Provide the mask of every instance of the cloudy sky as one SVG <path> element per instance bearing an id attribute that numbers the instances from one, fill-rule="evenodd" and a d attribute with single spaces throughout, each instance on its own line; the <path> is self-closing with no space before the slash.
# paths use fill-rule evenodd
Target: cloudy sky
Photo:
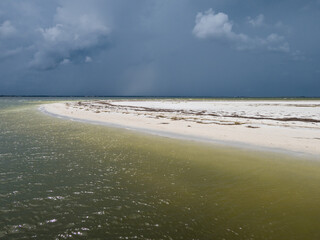
<path id="1" fill-rule="evenodd" d="M 320 96 L 320 0 L 162 0 L 21 0 L 0 0 L 0 94 L 83 95 L 147 95 L 170 96 L 315 96 Z"/>

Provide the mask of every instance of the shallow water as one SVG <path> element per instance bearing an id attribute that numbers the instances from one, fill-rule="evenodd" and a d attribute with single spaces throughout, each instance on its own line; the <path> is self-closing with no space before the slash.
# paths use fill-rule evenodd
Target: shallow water
<path id="1" fill-rule="evenodd" d="M 41 102 L 37 99 L 4 99 L 0 100 L 0 239 L 80 239 L 186 239 L 320 239 L 320 163 L 314 160 L 302 159 L 276 154 L 239 150 L 145 135 L 123 130 L 53 118 L 38 111 L 37 107 Z"/>

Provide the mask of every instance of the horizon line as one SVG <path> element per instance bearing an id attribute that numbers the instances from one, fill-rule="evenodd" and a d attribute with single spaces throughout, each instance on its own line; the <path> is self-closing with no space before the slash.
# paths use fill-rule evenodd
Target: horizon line
<path id="1" fill-rule="evenodd" d="M 320 98 L 320 96 L 203 96 L 195 95 L 197 96 L 183 95 L 170 95 L 166 96 L 162 95 L 61 95 L 31 94 L 21 94 L 23 95 L 17 94 L 2 94 L 0 97 L 37 97 L 41 98 L 46 97 L 67 98 L 73 98 L 71 97 L 78 98 L 108 98 L 106 97 L 113 98 L 296 98 Z"/>

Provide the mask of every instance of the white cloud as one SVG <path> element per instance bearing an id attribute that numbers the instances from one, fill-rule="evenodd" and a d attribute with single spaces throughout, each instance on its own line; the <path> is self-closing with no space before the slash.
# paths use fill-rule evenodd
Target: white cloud
<path id="1" fill-rule="evenodd" d="M 284 37 L 274 33 L 272 33 L 268 36 L 264 38 L 256 37 L 251 37 L 243 33 L 237 33 L 233 31 L 233 23 L 229 19 L 228 15 L 221 12 L 216 14 L 211 8 L 209 10 L 203 13 L 201 12 L 196 15 L 195 26 L 193 29 L 193 33 L 196 37 L 200 39 L 205 39 L 220 40 L 227 42 L 233 46 L 238 50 L 247 50 L 261 48 L 272 51 L 285 52 L 289 52 L 290 50 L 289 44 L 286 42 Z M 256 26 L 263 23 L 264 18 L 263 15 L 259 15 L 256 20 L 252 20 L 252 24 Z"/>
<path id="2" fill-rule="evenodd" d="M 264 22 L 265 18 L 263 14 L 258 15 L 256 18 L 254 18 L 248 17 L 247 19 L 249 24 L 250 24 L 254 27 L 259 27 L 264 25 Z"/>
<path id="3" fill-rule="evenodd" d="M 59 63 L 62 65 L 66 65 L 72 62 L 68 59 L 64 59 Z"/>
<path id="4" fill-rule="evenodd" d="M 4 21 L 0 26 L 0 38 L 10 37 L 11 36 L 15 34 L 16 33 L 16 29 L 15 28 L 8 19 L 7 21 Z"/>
<path id="5" fill-rule="evenodd" d="M 216 14 L 215 13 L 212 9 L 210 9 L 204 13 L 201 12 L 197 14 L 196 19 L 196 24 L 193 30 L 193 34 L 197 37 L 203 39 L 207 38 L 211 38 L 222 39 L 220 38 L 233 39 L 240 37 L 232 31 L 233 23 L 231 22 L 226 14 L 221 12 Z"/>
<path id="6" fill-rule="evenodd" d="M 233 34 L 232 31 L 232 24 L 229 20 L 227 15 L 223 13 L 219 13 L 215 14 L 212 9 L 210 9 L 204 13 L 201 12 L 197 14 L 196 19 L 196 25 L 193 30 L 193 34 L 199 38 L 203 38 L 213 37 L 217 38 L 224 37 L 229 37 Z"/>
<path id="7" fill-rule="evenodd" d="M 293 60 L 298 61 L 303 61 L 307 60 L 307 59 L 303 53 L 299 51 L 296 51 L 292 53 Z"/>
<path id="8" fill-rule="evenodd" d="M 93 61 L 91 57 L 90 56 L 86 56 L 85 61 L 87 63 L 89 63 Z"/>
<path id="9" fill-rule="evenodd" d="M 56 14 L 54 18 L 54 26 L 47 28 L 41 28 L 37 30 L 40 34 L 40 39 L 37 44 L 37 50 L 31 63 L 29 64 L 33 67 L 44 70 L 54 68 L 56 67 L 66 59 L 73 62 L 81 55 L 94 51 L 106 45 L 108 41 L 108 36 L 112 30 L 110 28 L 105 22 L 95 11 L 91 11 L 87 9 L 77 9 L 76 1 L 74 5 L 69 5 L 57 8 Z"/>

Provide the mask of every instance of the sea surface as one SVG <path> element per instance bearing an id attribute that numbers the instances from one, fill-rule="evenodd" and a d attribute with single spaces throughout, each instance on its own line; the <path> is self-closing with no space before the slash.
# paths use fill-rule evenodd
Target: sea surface
<path id="1" fill-rule="evenodd" d="M 0 239 L 178 239 L 197 239 L 202 240 L 213 239 L 278 239 L 320 239 L 320 161 L 275 153 L 256 152 L 147 135 L 125 130 L 55 118 L 42 113 L 37 109 L 41 103 L 58 101 L 64 99 L 24 98 L 0 98 Z"/>

